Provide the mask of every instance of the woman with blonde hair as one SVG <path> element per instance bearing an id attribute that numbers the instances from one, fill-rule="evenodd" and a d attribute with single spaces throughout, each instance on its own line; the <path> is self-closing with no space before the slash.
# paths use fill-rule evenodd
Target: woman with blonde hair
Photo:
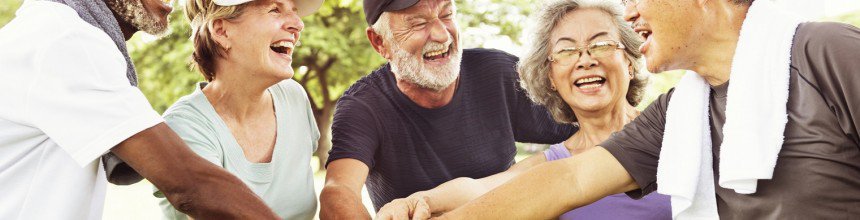
<path id="1" fill-rule="evenodd" d="M 211 162 L 222 167 L 238 177 L 260 197 L 279 216 L 286 219 L 312 219 L 316 211 L 316 199 L 310 162 L 311 157 L 317 146 L 319 134 L 306 92 L 297 82 L 293 80 L 292 56 L 304 26 L 300 17 L 311 14 L 320 7 L 322 0 L 188 0 L 185 5 L 186 16 L 191 22 L 194 47 L 193 64 L 204 76 L 207 81 L 196 84 L 194 92 L 180 99 L 164 113 L 164 120 L 188 145 L 192 150 Z M 188 217 L 174 209 L 164 198 L 160 203 L 167 219 L 184 219 Z"/>
<path id="2" fill-rule="evenodd" d="M 376 217 L 385 219 L 408 214 L 419 219 L 450 211 L 484 194 L 530 168 L 545 162 L 566 158 L 593 147 L 605 140 L 614 132 L 618 131 L 640 114 L 634 107 L 641 100 L 647 81 L 647 75 L 641 71 L 639 60 L 642 56 L 638 49 L 642 41 L 622 18 L 621 5 L 607 1 L 560 0 L 547 4 L 537 13 L 537 23 L 530 49 L 519 65 L 521 84 L 535 103 L 546 106 L 556 121 L 578 125 L 580 130 L 564 142 L 553 145 L 543 153 L 527 158 L 501 173 L 479 179 L 459 178 L 445 183 L 433 189 L 418 192 L 406 198 L 393 201 L 382 208 Z M 560 219 L 671 219 L 671 213 L 669 197 L 654 193 L 636 201 L 623 194 L 612 195 L 587 206 L 563 214 Z M 536 188 L 521 193 L 531 193 L 542 189 Z M 575 146 L 589 146 L 583 149 Z"/>

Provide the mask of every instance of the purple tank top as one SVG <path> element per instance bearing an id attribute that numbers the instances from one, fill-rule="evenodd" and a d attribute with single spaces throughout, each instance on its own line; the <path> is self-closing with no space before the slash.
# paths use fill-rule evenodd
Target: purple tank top
<path id="1" fill-rule="evenodd" d="M 622 193 L 608 196 L 589 205 L 581 207 L 563 214 L 558 218 L 562 220 L 575 219 L 608 219 L 612 220 L 621 219 L 650 220 L 656 220 L 671 219 L 671 212 L 670 197 L 654 192 L 638 200 L 635 200 Z M 550 146 L 544 153 L 548 161 L 558 160 L 571 157 L 569 150 L 561 143 Z"/>

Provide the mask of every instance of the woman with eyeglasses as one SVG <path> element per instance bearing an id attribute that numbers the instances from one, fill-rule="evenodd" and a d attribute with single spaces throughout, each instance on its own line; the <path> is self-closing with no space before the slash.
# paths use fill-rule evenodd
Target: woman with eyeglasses
<path id="1" fill-rule="evenodd" d="M 606 1 L 581 2 L 577 0 L 562 0 L 547 4 L 540 10 L 531 48 L 519 65 L 521 84 L 533 101 L 546 107 L 558 122 L 577 124 L 581 129 L 564 142 L 553 145 L 542 154 L 534 155 L 512 166 L 506 171 L 480 179 L 460 178 L 452 180 L 432 189 L 415 193 L 406 198 L 395 200 L 380 209 L 377 218 L 383 219 L 408 215 L 418 219 L 447 212 L 476 198 L 527 170 L 542 163 L 569 157 L 599 144 L 640 114 L 634 107 L 641 100 L 647 81 L 647 73 L 640 73 L 642 68 L 639 60 L 642 56 L 638 49 L 643 40 L 623 20 L 620 5 Z M 634 200 L 623 194 L 612 195 L 591 204 L 563 214 L 559 219 L 671 219 L 671 209 L 669 196 L 652 193 L 639 200 Z M 523 189 L 522 193 L 548 193 L 535 189 Z M 570 204 L 557 203 L 565 208 Z M 577 148 L 573 146 L 590 146 L 587 148 Z M 554 177 L 546 177 L 549 182 Z"/>

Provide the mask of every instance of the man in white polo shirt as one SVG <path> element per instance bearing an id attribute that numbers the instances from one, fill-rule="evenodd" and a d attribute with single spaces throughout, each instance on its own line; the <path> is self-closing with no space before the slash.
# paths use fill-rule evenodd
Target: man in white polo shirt
<path id="1" fill-rule="evenodd" d="M 106 180 L 103 164 L 99 158 L 110 151 L 158 187 L 179 210 L 197 218 L 227 218 L 258 219 L 275 218 L 274 213 L 237 178 L 193 153 L 150 106 L 143 94 L 136 87 L 136 75 L 125 48 L 125 41 L 139 30 L 157 34 L 167 30 L 167 16 L 171 10 L 168 0 L 63 0 L 35 1 L 25 1 L 16 14 L 16 18 L 0 30 L 0 139 L 0 219 L 101 219 Z"/>

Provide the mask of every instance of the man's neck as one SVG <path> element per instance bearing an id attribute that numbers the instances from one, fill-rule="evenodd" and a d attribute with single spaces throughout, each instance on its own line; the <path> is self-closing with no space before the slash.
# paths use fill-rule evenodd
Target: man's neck
<path id="1" fill-rule="evenodd" d="M 453 99 L 454 94 L 459 83 L 459 78 L 450 85 L 440 90 L 427 89 L 405 80 L 397 79 L 397 86 L 401 92 L 407 96 L 411 100 L 418 105 L 425 108 L 432 109 L 442 107 L 450 103 Z"/>
<path id="2" fill-rule="evenodd" d="M 710 42 L 710 44 L 704 46 L 699 54 L 698 58 L 699 62 L 693 63 L 691 69 L 699 74 L 712 86 L 721 85 L 729 81 L 732 65 L 740 35 L 740 31 L 749 8 L 744 6 L 735 6 L 722 9 L 711 18 L 709 27 L 714 27 L 704 38 L 701 42 Z"/>
<path id="3" fill-rule="evenodd" d="M 117 13 L 112 10 L 111 11 L 111 12 L 118 23 L 121 31 L 125 40 L 128 41 L 138 30 L 138 29 L 134 27 L 134 26 L 127 22 L 123 19 Z"/>

